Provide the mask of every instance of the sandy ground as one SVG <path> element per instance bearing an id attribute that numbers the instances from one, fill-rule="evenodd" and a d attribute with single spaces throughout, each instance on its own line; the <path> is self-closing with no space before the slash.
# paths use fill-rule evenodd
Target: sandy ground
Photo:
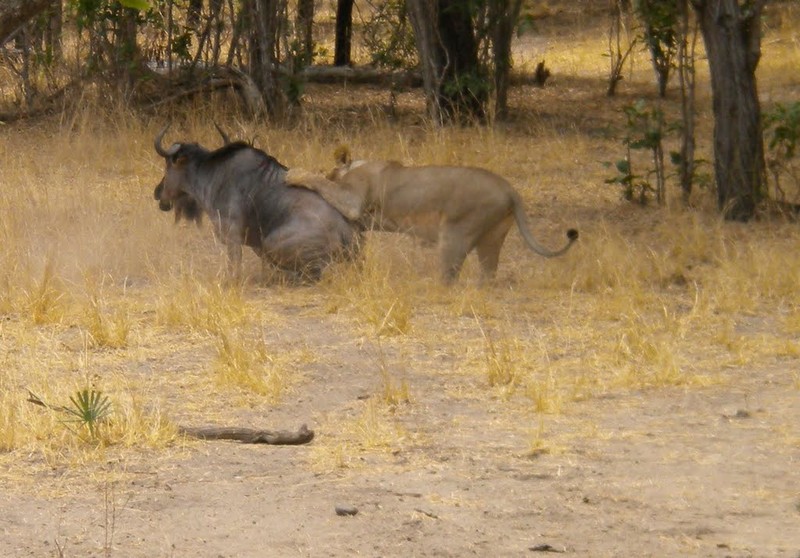
<path id="1" fill-rule="evenodd" d="M 273 301 L 275 308 L 291 314 L 296 342 L 326 347 L 326 358 L 304 367 L 303 380 L 280 404 L 235 412 L 237 422 L 270 428 L 293 428 L 305 422 L 318 433 L 311 445 L 298 447 L 251 446 L 233 442 L 189 442 L 164 454 L 111 460 L 100 469 L 110 472 L 104 483 L 102 471 L 90 482 L 68 468 L 55 469 L 19 487 L 4 483 L 0 556 L 211 556 L 518 556 L 554 552 L 577 556 L 621 556 L 800 557 L 800 398 L 792 374 L 798 363 L 776 361 L 770 368 L 733 370 L 724 386 L 675 388 L 617 393 L 572 404 L 562 414 L 538 415 L 490 398 L 469 397 L 477 379 L 454 372 L 442 374 L 434 362 L 448 357 L 422 350 L 414 359 L 388 342 L 379 349 L 385 364 L 406 381 L 412 401 L 396 406 L 391 419 L 403 432 L 388 450 L 344 455 L 345 467 L 321 466 L 319 448 L 332 447 L 341 434 L 336 423 L 363 411 L 368 396 L 381 390 L 374 343 L 345 334 L 342 316 L 319 319 L 313 307 L 323 299 L 309 291 L 304 307 Z M 147 361 L 140 374 L 182 374 L 181 355 L 167 355 L 161 362 Z M 337 516 L 336 506 L 357 508 L 355 516 Z M 534 437 L 544 441 L 539 452 L 531 448 Z"/>

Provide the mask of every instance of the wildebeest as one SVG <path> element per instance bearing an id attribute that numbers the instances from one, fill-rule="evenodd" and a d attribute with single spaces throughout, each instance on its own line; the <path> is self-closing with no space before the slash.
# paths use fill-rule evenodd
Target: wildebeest
<path id="1" fill-rule="evenodd" d="M 177 223 L 182 219 L 195 222 L 200 225 L 202 218 L 202 210 L 199 206 L 196 200 L 184 192 L 176 199 L 172 201 L 162 200 L 163 185 L 163 181 L 156 186 L 154 193 L 154 197 L 159 203 L 159 209 L 166 212 L 173 210 L 175 217 L 175 223 Z"/>
<path id="2" fill-rule="evenodd" d="M 202 210 L 212 222 L 217 238 L 225 244 L 232 273 L 237 277 L 241 271 L 242 244 L 251 247 L 263 261 L 302 278 L 314 280 L 319 278 L 324 268 L 334 259 L 352 257 L 358 246 L 360 234 L 359 227 L 350 222 L 316 192 L 287 185 L 285 179 L 287 168 L 265 152 L 242 142 L 229 143 L 223 132 L 226 145 L 211 152 L 196 143 L 175 143 L 166 149 L 161 145 L 167 126 L 154 138 L 155 151 L 165 159 L 165 173 L 154 193 L 162 210 L 175 208 L 177 219 L 199 220 Z"/>

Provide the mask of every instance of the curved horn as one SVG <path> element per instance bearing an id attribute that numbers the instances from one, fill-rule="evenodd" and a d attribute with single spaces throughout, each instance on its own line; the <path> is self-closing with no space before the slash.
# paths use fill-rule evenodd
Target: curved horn
<path id="1" fill-rule="evenodd" d="M 168 151 L 164 149 L 161 143 L 166 132 L 170 125 L 170 122 L 156 135 L 154 142 L 155 151 L 161 156 L 165 158 L 169 157 L 171 155 Z"/>
<path id="2" fill-rule="evenodd" d="M 214 123 L 214 124 L 216 128 L 223 140 L 225 146 L 231 143 L 230 137 L 226 134 L 222 128 L 215 122 Z"/>

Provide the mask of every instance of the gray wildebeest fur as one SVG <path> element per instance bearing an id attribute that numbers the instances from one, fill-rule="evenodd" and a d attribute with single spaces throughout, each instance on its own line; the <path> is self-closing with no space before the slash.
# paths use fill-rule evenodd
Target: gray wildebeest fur
<path id="1" fill-rule="evenodd" d="M 217 237 L 226 247 L 232 274 L 237 278 L 241 272 L 242 245 L 251 247 L 259 256 L 264 264 L 271 264 L 299 278 L 314 280 L 319 278 L 324 268 L 333 260 L 352 257 L 359 244 L 360 230 L 314 191 L 287 185 L 285 180 L 287 168 L 266 153 L 243 142 L 229 143 L 225 134 L 226 145 L 211 152 L 195 143 L 174 143 L 166 149 L 161 145 L 168 126 L 154 138 L 155 151 L 165 159 L 165 174 L 154 193 L 162 210 L 176 209 L 176 217 L 199 221 L 202 212 L 208 216 Z"/>

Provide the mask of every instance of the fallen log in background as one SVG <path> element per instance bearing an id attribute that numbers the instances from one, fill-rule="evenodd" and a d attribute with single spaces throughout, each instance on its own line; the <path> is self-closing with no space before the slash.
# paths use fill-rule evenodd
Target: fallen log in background
<path id="1" fill-rule="evenodd" d="M 304 423 L 297 431 L 289 431 L 281 430 L 277 431 L 232 427 L 179 427 L 179 432 L 189 437 L 205 440 L 237 440 L 244 443 L 255 444 L 286 445 L 299 445 L 308 443 L 314 439 L 314 431 L 309 429 Z"/>

